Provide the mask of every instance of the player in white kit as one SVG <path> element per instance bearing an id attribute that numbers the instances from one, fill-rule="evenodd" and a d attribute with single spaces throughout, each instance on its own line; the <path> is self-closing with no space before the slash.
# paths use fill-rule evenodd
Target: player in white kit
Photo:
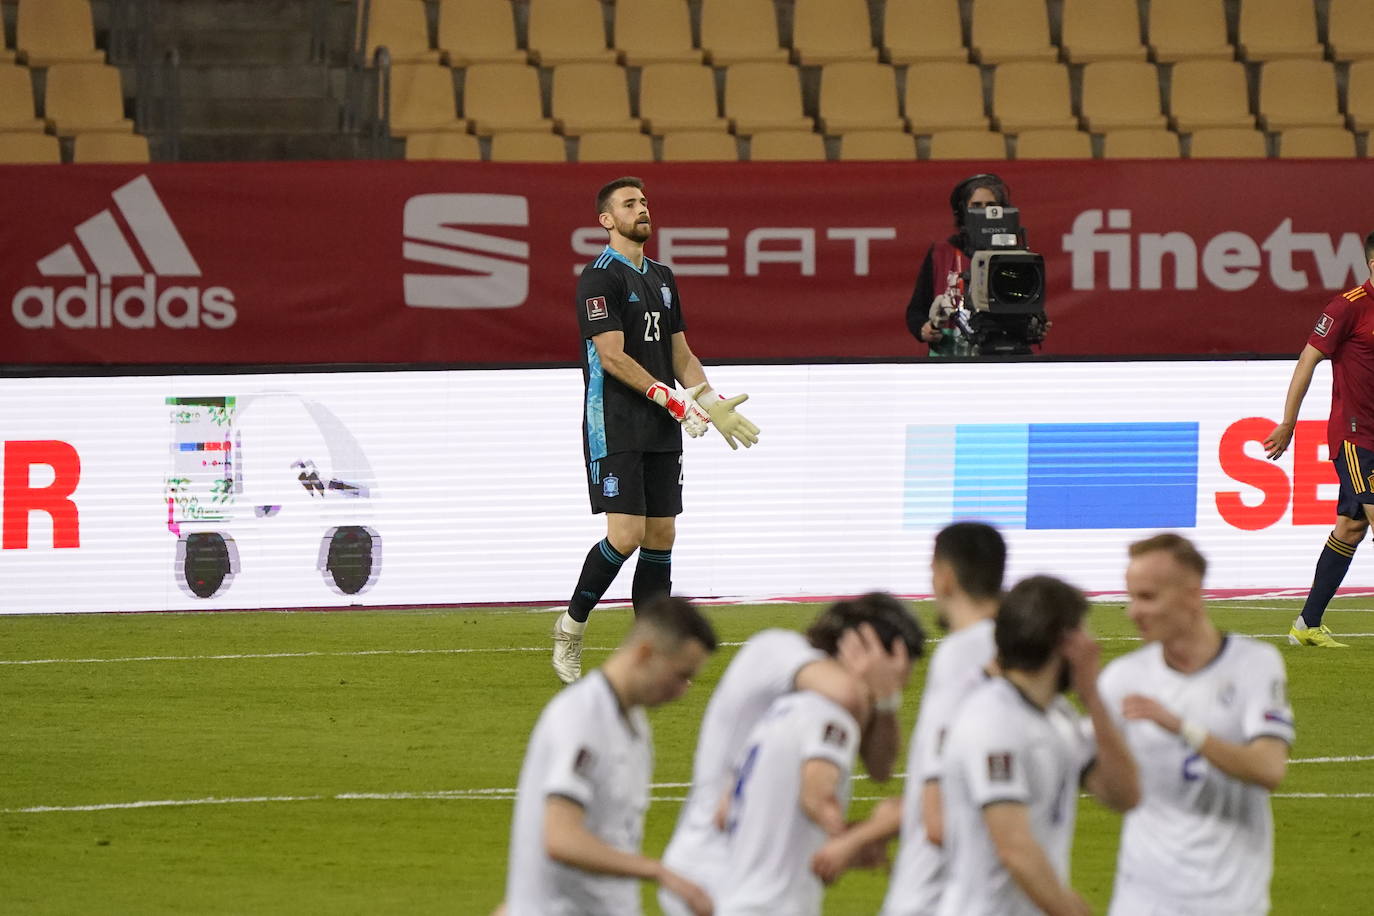
<path id="1" fill-rule="evenodd" d="M 1070 853 L 1080 784 L 1110 807 L 1124 812 L 1136 804 L 1139 794 L 1135 765 L 1096 688 L 1100 647 L 1079 627 L 1088 605 L 1079 591 L 1057 579 L 1040 575 L 1020 582 L 1004 597 L 994 627 L 1000 676 L 988 679 L 965 701 L 947 735 L 941 782 L 947 879 L 937 912 L 942 916 L 1030 916 L 1039 912 L 1080 916 L 1090 913 L 1088 906 L 1068 884 Z M 1092 733 L 1061 693 L 1071 684 L 1089 713 Z"/>
<path id="2" fill-rule="evenodd" d="M 765 630 L 752 636 L 732 659 L 715 690 L 704 714 L 694 758 L 692 786 L 663 859 L 665 865 L 711 891 L 728 865 L 727 839 L 715 821 L 720 803 L 735 780 L 734 767 L 752 729 L 776 699 L 795 690 L 812 690 L 843 706 L 856 720 L 868 722 L 869 732 L 863 736 L 860 753 L 875 779 L 890 775 L 898 743 L 897 711 L 913 657 L 920 656 L 923 634 L 904 604 L 888 595 L 874 594 L 836 603 L 819 615 L 805 635 L 789 630 Z M 660 890 L 659 901 L 667 916 L 681 916 L 685 911 L 676 899 Z"/>
<path id="3" fill-rule="evenodd" d="M 652 880 L 684 902 L 693 916 L 710 916 L 712 902 L 702 889 L 640 852 L 652 772 L 652 741 L 645 709 L 679 698 L 717 643 L 709 623 L 686 600 L 664 597 L 642 608 L 624 642 L 598 670 L 563 690 L 546 706 L 533 730 L 520 775 L 512 827 L 505 906 L 508 916 L 631 916 L 641 913 L 639 879 Z"/>
<path id="4" fill-rule="evenodd" d="M 1208 617 L 1201 590 L 1207 562 L 1189 541 L 1175 534 L 1162 534 L 1131 545 L 1127 572 L 1128 612 L 1147 644 L 1107 665 L 1099 682 L 1104 700 L 1123 723 L 1124 734 L 1141 767 L 1142 803 L 1124 818 L 1110 913 L 1115 916 L 1250 916 L 1268 912 L 1273 858 L 1273 825 L 1269 794 L 1283 779 L 1294 728 L 1283 661 L 1276 647 L 1241 635 L 1220 633 Z"/>

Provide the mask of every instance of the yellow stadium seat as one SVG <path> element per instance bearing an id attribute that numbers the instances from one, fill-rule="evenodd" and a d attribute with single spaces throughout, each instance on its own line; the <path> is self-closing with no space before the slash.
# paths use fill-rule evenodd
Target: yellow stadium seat
<path id="1" fill-rule="evenodd" d="M 609 63 L 616 59 L 616 52 L 607 48 L 603 12 L 599 0 L 530 0 L 527 27 L 527 38 L 531 60 L 542 66 L 551 67 L 566 63 L 599 62 Z"/>
<path id="2" fill-rule="evenodd" d="M 1046 5 L 1032 0 L 974 0 L 972 11 L 972 25 L 971 44 L 975 59 L 987 66 L 1016 61 L 1055 61 L 1059 51 L 1050 45 L 1048 13 Z"/>
<path id="3" fill-rule="evenodd" d="M 16 14 L 16 48 L 18 61 L 32 67 L 45 67 L 60 63 L 80 63 L 103 64 L 106 59 L 105 54 L 95 48 L 92 14 L 89 0 L 20 0 Z"/>
<path id="4" fill-rule="evenodd" d="M 149 143 L 146 137 L 135 134 L 97 132 L 99 133 L 79 134 L 74 138 L 72 161 L 76 163 L 145 163 L 150 161 Z"/>
<path id="5" fill-rule="evenodd" d="M 729 130 L 729 122 L 719 115 L 714 74 L 711 68 L 697 64 L 663 63 L 643 66 L 640 81 L 639 114 L 650 132 L 657 135 L 672 131 Z"/>
<path id="6" fill-rule="evenodd" d="M 748 135 L 758 130 L 813 130 L 813 120 L 803 114 L 800 80 L 797 70 L 791 64 L 746 62 L 731 65 L 726 73 L 724 110 L 734 132 Z"/>
<path id="7" fill-rule="evenodd" d="M 108 131 L 132 133 L 133 123 L 125 118 L 120 71 L 112 66 L 68 63 L 51 65 L 47 71 L 45 95 L 45 115 L 49 125 L 59 136 L 70 136 L 78 133 Z"/>
<path id="8" fill-rule="evenodd" d="M 445 131 L 467 131 L 467 121 L 458 117 L 452 70 L 430 62 L 394 65 L 390 72 L 390 126 L 392 135 L 403 136 L 416 132 Z"/>
<path id="9" fill-rule="evenodd" d="M 793 59 L 801 66 L 819 66 L 842 62 L 877 62 L 878 50 L 873 46 L 868 6 L 866 0 L 795 0 L 793 24 Z"/>
<path id="10" fill-rule="evenodd" d="M 933 133 L 930 138 L 929 159 L 936 160 L 1001 160 L 1006 158 L 1006 147 L 1004 135 L 995 132 L 974 130 L 956 130 Z"/>
<path id="11" fill-rule="evenodd" d="M 819 107 L 821 130 L 828 135 L 860 130 L 905 130 L 905 120 L 899 113 L 895 69 L 888 65 L 875 63 L 842 62 L 824 65 L 821 72 Z"/>
<path id="12" fill-rule="evenodd" d="M 1335 71 L 1332 64 L 1325 61 L 1301 59 L 1285 59 L 1265 62 L 1260 73 L 1259 114 L 1261 127 L 1271 132 L 1300 127 L 1341 127 L 1346 119 L 1339 113 Z"/>
<path id="13" fill-rule="evenodd" d="M 1074 64 L 1113 60 L 1144 61 L 1148 52 L 1141 42 L 1139 10 L 1136 0 L 1064 0 L 1062 15 L 1062 42 L 1067 60 Z"/>
<path id="14" fill-rule="evenodd" d="M 911 64 L 907 69 L 905 77 L 905 113 L 913 133 L 924 134 L 947 130 L 988 130 L 989 121 L 984 112 L 982 75 L 979 66 L 967 63 L 936 62 Z"/>
<path id="15" fill-rule="evenodd" d="M 463 112 L 477 134 L 485 136 L 497 132 L 551 132 L 554 123 L 543 115 L 538 70 L 526 64 L 471 64 L 464 73 Z"/>
<path id="16" fill-rule="evenodd" d="M 1172 128 L 1184 133 L 1207 128 L 1254 128 L 1255 120 L 1249 109 L 1248 85 L 1244 65 L 1233 61 L 1205 60 L 1189 60 L 1175 64 L 1171 70 L 1170 119 Z"/>
<path id="17" fill-rule="evenodd" d="M 1171 131 L 1160 129 L 1125 129 L 1109 131 L 1103 135 L 1103 158 L 1179 158 L 1180 154 L 1179 136 Z"/>
<path id="18" fill-rule="evenodd" d="M 1315 4 L 1309 0 L 1245 0 L 1240 5 L 1238 47 L 1243 58 L 1250 61 L 1266 61 L 1297 58 L 1320 59 L 1324 53 L 1324 48 L 1317 40 Z M 1367 7 L 1365 16 L 1373 14 Z"/>
<path id="19" fill-rule="evenodd" d="M 579 140 L 577 158 L 581 162 L 653 162 L 654 158 L 651 138 L 646 134 L 621 131 L 584 134 Z"/>
<path id="20" fill-rule="evenodd" d="M 368 61 L 374 61 L 378 47 L 387 47 L 392 64 L 439 63 L 440 53 L 430 47 L 426 10 L 423 0 L 370 0 L 367 37 L 365 45 Z"/>
<path id="21" fill-rule="evenodd" d="M 969 56 L 963 42 L 959 0 L 886 0 L 883 33 L 883 58 L 894 65 L 946 62 L 955 63 L 968 62 Z"/>
<path id="22" fill-rule="evenodd" d="M 12 133 L 0 133 L 0 163 L 9 164 L 56 164 L 61 162 L 60 146 L 57 138 L 46 134 L 27 132 L 16 132 Z"/>
<path id="23" fill-rule="evenodd" d="M 1265 135 L 1261 131 L 1251 128 L 1208 128 L 1193 131 L 1190 137 L 1189 158 L 1264 158 L 1268 155 Z"/>
<path id="24" fill-rule="evenodd" d="M 764 62 L 783 62 L 789 60 L 789 52 L 780 46 L 776 13 L 772 0 L 701 0 L 701 45 L 713 66 L 720 67 L 741 63 Z"/>
<path id="25" fill-rule="evenodd" d="M 999 130 L 1008 134 L 1030 129 L 1077 129 L 1077 119 L 1072 115 L 1068 67 L 1059 63 L 1037 62 L 1012 62 L 999 65 L 994 74 L 992 116 Z"/>
<path id="26" fill-rule="evenodd" d="M 861 130 L 842 134 L 839 159 L 850 161 L 908 161 L 916 158 L 916 148 L 913 136 L 897 130 Z"/>
<path id="27" fill-rule="evenodd" d="M 824 140 L 819 134 L 805 131 L 780 130 L 755 133 L 750 140 L 750 161 L 822 161 L 826 159 Z"/>
<path id="28" fill-rule="evenodd" d="M 527 59 L 526 52 L 517 49 L 513 10 L 510 0 L 439 0 L 437 44 L 445 63 L 459 68 L 478 63 L 507 63 L 524 64 Z"/>
<path id="29" fill-rule="evenodd" d="M 621 62 L 628 66 L 643 66 L 656 63 L 702 63 L 703 51 L 693 47 L 689 12 L 686 0 L 632 0 L 632 2 L 617 3 L 615 9 L 614 35 Z"/>
<path id="30" fill-rule="evenodd" d="M 640 121 L 630 116 L 629 96 L 625 70 L 613 63 L 566 63 L 553 69 L 552 114 L 559 132 L 570 135 L 601 131 L 640 131 Z"/>
<path id="31" fill-rule="evenodd" d="M 475 135 L 446 131 L 423 133 L 412 133 L 405 138 L 405 159 L 410 160 L 453 160 L 480 161 L 481 157 L 479 140 Z"/>
<path id="32" fill-rule="evenodd" d="M 1016 159 L 1088 159 L 1093 157 L 1091 136 L 1086 132 L 1063 129 L 1040 129 L 1022 131 L 1016 137 Z"/>
<path id="33" fill-rule="evenodd" d="M 1149 9 L 1148 39 L 1152 55 L 1157 62 L 1168 63 L 1189 60 L 1234 60 L 1236 50 L 1228 41 L 1223 0 L 1150 0 Z"/>
<path id="34" fill-rule="evenodd" d="M 739 157 L 737 138 L 731 134 L 714 131 L 678 131 L 665 134 L 662 139 L 662 161 L 668 162 L 679 161 L 737 161 Z"/>
<path id="35" fill-rule="evenodd" d="M 489 160 L 496 162 L 567 162 L 566 144 L 563 137 L 557 135 L 525 132 L 497 133 L 492 135 L 491 140 Z"/>
<path id="36" fill-rule="evenodd" d="M 1163 128 L 1167 122 L 1161 110 L 1160 84 L 1156 66 L 1144 61 L 1100 61 L 1086 65 L 1082 72 L 1082 114 L 1088 129 L 1094 132 L 1127 128 Z"/>
<path id="37" fill-rule="evenodd" d="M 1279 158 L 1352 158 L 1357 156 L 1355 137 L 1351 132 L 1340 127 L 1303 127 L 1283 131 L 1278 138 Z"/>
<path id="38" fill-rule="evenodd" d="M 44 131 L 45 122 L 35 116 L 34 94 L 29 69 L 21 67 L 0 65 L 0 132 L 23 131 Z"/>
<path id="39" fill-rule="evenodd" d="M 1368 0 L 1331 0 L 1328 15 L 1328 42 L 1334 59 L 1341 62 L 1374 59 L 1374 20 Z"/>
<path id="40" fill-rule="evenodd" d="M 1374 60 L 1361 60 L 1352 64 L 1349 69 L 1347 79 L 1347 111 L 1352 128 L 1362 132 L 1374 129 Z"/>

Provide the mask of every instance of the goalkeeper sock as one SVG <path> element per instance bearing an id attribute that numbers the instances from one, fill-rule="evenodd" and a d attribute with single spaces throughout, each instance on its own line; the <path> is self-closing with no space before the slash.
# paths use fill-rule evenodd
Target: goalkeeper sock
<path id="1" fill-rule="evenodd" d="M 654 599 L 670 593 L 671 589 L 671 550 L 655 550 L 641 547 L 634 575 L 632 587 L 632 601 L 636 615 L 645 604 Z"/>
<path id="2" fill-rule="evenodd" d="M 1321 551 L 1316 567 L 1313 584 L 1302 611 L 1301 618 L 1309 628 L 1320 626 L 1325 609 L 1345 577 L 1358 544 L 1351 545 L 1339 540 L 1332 533 Z"/>
<path id="3" fill-rule="evenodd" d="M 604 538 L 591 548 L 586 558 L 573 595 L 570 599 L 567 612 L 573 621 L 585 623 L 591 611 L 614 580 L 628 557 L 619 552 Z"/>

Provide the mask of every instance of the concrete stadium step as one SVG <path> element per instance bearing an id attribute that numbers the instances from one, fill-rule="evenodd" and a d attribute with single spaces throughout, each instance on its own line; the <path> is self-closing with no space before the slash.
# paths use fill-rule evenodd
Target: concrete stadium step
<path id="1" fill-rule="evenodd" d="M 189 99 L 238 98 L 252 97 L 266 99 L 321 98 L 341 98 L 344 93 L 345 71 L 341 68 L 333 68 L 312 64 L 284 65 L 239 65 L 183 63 L 178 75 L 182 97 Z"/>
<path id="2" fill-rule="evenodd" d="M 218 129 L 232 131 L 257 131 L 280 130 L 290 132 L 335 131 L 339 129 L 341 106 L 336 100 L 317 98 L 184 98 L 182 102 L 181 122 L 185 130 Z"/>
<path id="3" fill-rule="evenodd" d="M 357 158 L 368 154 L 365 142 L 356 137 L 335 133 L 279 132 L 183 131 L 179 140 L 181 161 L 213 161 L 332 160 Z"/>

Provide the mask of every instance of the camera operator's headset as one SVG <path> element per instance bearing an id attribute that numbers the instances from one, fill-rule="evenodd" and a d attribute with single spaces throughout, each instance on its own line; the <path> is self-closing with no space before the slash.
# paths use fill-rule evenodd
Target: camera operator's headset
<path id="1" fill-rule="evenodd" d="M 1006 182 L 997 175 L 992 173 L 980 173 L 969 177 L 960 182 L 952 191 L 949 200 L 957 226 L 962 228 L 964 219 L 964 204 L 966 197 L 970 195 L 975 184 L 984 181 L 996 182 L 1003 191 L 1001 205 L 1010 207 L 1010 190 Z"/>

